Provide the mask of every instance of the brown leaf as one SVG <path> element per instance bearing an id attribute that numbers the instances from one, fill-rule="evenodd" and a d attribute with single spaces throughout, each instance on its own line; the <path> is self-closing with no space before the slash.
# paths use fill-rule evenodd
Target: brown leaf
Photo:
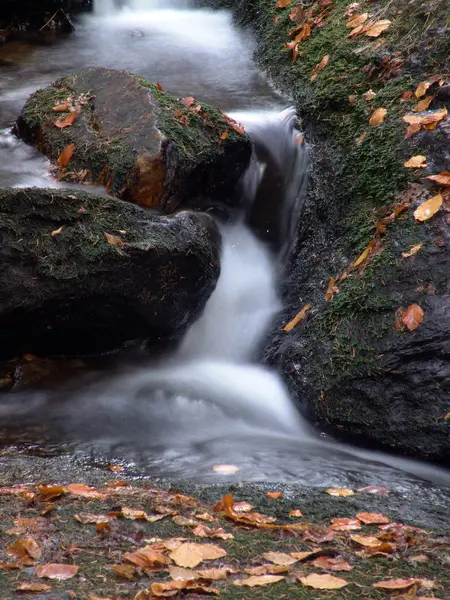
<path id="1" fill-rule="evenodd" d="M 335 279 L 331 276 L 328 285 L 327 290 L 324 297 L 325 302 L 327 302 L 331 301 L 334 295 L 335 291 Z"/>
<path id="2" fill-rule="evenodd" d="M 311 306 L 310 304 L 306 304 L 289 323 L 286 324 L 283 329 L 284 332 L 288 332 L 290 331 L 296 326 L 302 322 L 305 317 L 308 310 L 310 310 Z"/>
<path id="3" fill-rule="evenodd" d="M 417 329 L 423 321 L 424 316 L 424 312 L 420 306 L 416 304 L 411 304 L 402 315 L 401 321 L 410 331 Z"/>
<path id="4" fill-rule="evenodd" d="M 415 155 L 405 162 L 404 161 L 404 166 L 408 168 L 426 168 L 427 164 L 426 163 L 426 157 L 422 155 Z"/>
<path id="5" fill-rule="evenodd" d="M 106 523 L 110 522 L 111 518 L 109 515 L 95 514 L 80 512 L 82 513 L 75 514 L 74 517 L 76 520 L 83 524 L 93 524 Z"/>
<path id="6" fill-rule="evenodd" d="M 227 554 L 226 551 L 219 547 L 211 544 L 199 544 L 188 542 L 183 544 L 171 552 L 169 556 L 174 561 L 176 565 L 189 568 L 193 568 L 199 564 L 204 560 L 212 560 L 223 557 Z"/>
<path id="7" fill-rule="evenodd" d="M 387 114 L 387 110 L 384 108 L 377 108 L 373 113 L 369 120 L 369 124 L 374 127 L 378 126 L 383 123 Z"/>
<path id="8" fill-rule="evenodd" d="M 181 98 L 181 102 L 188 108 L 189 108 L 193 105 L 195 101 L 194 97 L 190 96 L 191 97 Z"/>
<path id="9" fill-rule="evenodd" d="M 428 220 L 437 213 L 440 209 L 443 203 L 443 195 L 439 194 L 420 204 L 414 212 L 414 218 L 418 221 L 422 222 Z"/>
<path id="10" fill-rule="evenodd" d="M 366 262 L 373 248 L 374 244 L 374 240 L 371 240 L 366 248 L 358 258 L 352 263 L 352 267 L 356 268 Z"/>
<path id="11" fill-rule="evenodd" d="M 347 581 L 341 578 L 336 577 L 327 574 L 323 575 L 313 573 L 307 576 L 298 578 L 301 583 L 306 586 L 311 587 L 315 589 L 339 589 L 348 585 Z"/>
<path id="12" fill-rule="evenodd" d="M 334 536 L 333 531 L 326 527 L 318 526 L 308 526 L 303 535 L 303 539 L 306 541 L 311 541 L 315 543 L 321 543 L 333 540 Z"/>
<path id="13" fill-rule="evenodd" d="M 94 499 L 103 499 L 106 495 L 104 493 L 100 492 L 94 488 L 89 487 L 83 484 L 70 484 L 66 486 L 67 491 L 72 495 L 82 497 Z"/>
<path id="14" fill-rule="evenodd" d="M 353 568 L 348 562 L 341 558 L 333 558 L 325 556 L 321 556 L 314 559 L 311 564 L 315 566 L 326 570 L 339 571 L 351 571 Z"/>
<path id="15" fill-rule="evenodd" d="M 75 148 L 75 143 L 74 145 L 73 143 L 66 146 L 65 147 L 60 154 L 57 160 L 58 165 L 62 167 L 67 165 L 69 162 L 73 154 L 73 152 Z"/>
<path id="16" fill-rule="evenodd" d="M 365 524 L 386 524 L 390 522 L 388 518 L 380 513 L 360 512 L 362 513 L 357 514 L 357 518 Z"/>
<path id="17" fill-rule="evenodd" d="M 420 98 L 424 96 L 426 92 L 432 84 L 432 83 L 428 81 L 424 81 L 419 84 L 415 91 L 415 94 L 416 98 Z"/>
<path id="18" fill-rule="evenodd" d="M 112 572 L 118 577 L 129 580 L 134 580 L 137 578 L 135 577 L 136 571 L 134 565 L 122 564 L 118 564 L 120 565 L 115 565 L 111 567 Z"/>
<path id="19" fill-rule="evenodd" d="M 354 491 L 350 489 L 344 488 L 330 488 L 326 490 L 326 493 L 333 496 L 345 497 L 354 495 Z"/>
<path id="20" fill-rule="evenodd" d="M 32 559 L 38 559 L 41 555 L 41 551 L 36 541 L 32 538 L 21 538 L 16 540 L 13 544 L 9 545 L 7 549 L 7 556 L 14 556 L 19 558 L 28 557 Z"/>
<path id="21" fill-rule="evenodd" d="M 181 590 L 188 590 L 193 592 L 206 593 L 218 595 L 220 591 L 216 589 L 195 581 L 183 580 L 174 580 L 176 581 L 162 582 L 156 582 L 151 584 L 150 589 L 153 594 L 158 597 L 163 597 L 174 596 Z"/>
<path id="22" fill-rule="evenodd" d="M 235 120 L 230 117 L 226 115 L 223 115 L 225 120 L 228 124 L 234 131 L 240 135 L 244 135 L 245 131 L 244 127 L 241 123 L 237 123 Z"/>
<path id="23" fill-rule="evenodd" d="M 222 580 L 227 578 L 227 573 L 235 571 L 230 568 L 211 568 L 209 569 L 205 569 L 194 571 L 195 574 L 203 579 L 214 580 Z"/>
<path id="24" fill-rule="evenodd" d="M 168 558 L 162 553 L 157 551 L 150 546 L 146 546 L 134 552 L 128 552 L 123 555 L 124 559 L 128 560 L 128 561 L 137 566 L 145 568 L 148 567 L 152 567 L 155 565 L 164 565 L 169 563 Z"/>
<path id="25" fill-rule="evenodd" d="M 78 109 L 73 111 L 71 112 L 67 116 L 59 118 L 55 123 L 56 127 L 61 129 L 63 128 L 72 126 L 75 120 L 79 113 Z"/>
<path id="26" fill-rule="evenodd" d="M 327 65 L 329 61 L 330 56 L 327 53 L 321 60 L 314 68 L 311 74 L 310 79 L 311 82 L 315 80 L 318 75 L 319 71 L 325 68 Z"/>
<path id="27" fill-rule="evenodd" d="M 164 92 L 164 88 L 163 87 L 159 81 L 157 81 L 156 85 L 157 89 L 161 92 Z"/>
<path id="28" fill-rule="evenodd" d="M 224 141 L 228 138 L 229 131 L 227 128 L 224 132 L 224 133 L 221 134 L 220 138 L 223 142 Z"/>
<path id="29" fill-rule="evenodd" d="M 245 501 L 240 501 L 242 502 L 236 502 L 232 504 L 232 510 L 237 513 L 247 513 L 253 510 L 254 506 Z"/>
<path id="30" fill-rule="evenodd" d="M 109 244 L 114 246 L 123 247 L 124 243 L 122 239 L 117 236 L 104 232 L 104 235 L 106 239 Z"/>
<path id="31" fill-rule="evenodd" d="M 421 125 L 421 126 L 433 124 L 438 123 L 443 120 L 446 119 L 448 112 L 446 108 L 430 111 L 424 115 L 415 114 L 411 115 L 411 114 L 403 116 L 403 121 L 411 125 Z"/>
<path id="32" fill-rule="evenodd" d="M 65 580 L 70 579 L 75 576 L 78 571 L 79 567 L 75 565 L 65 564 L 51 563 L 47 563 L 36 568 L 36 575 L 41 578 L 53 579 L 58 580 Z"/>
<path id="33" fill-rule="evenodd" d="M 291 4 L 292 0 L 278 0 L 275 6 L 275 8 L 283 8 Z"/>
<path id="34" fill-rule="evenodd" d="M 194 535 L 201 537 L 208 538 L 217 538 L 225 540 L 228 539 L 233 539 L 233 534 L 231 533 L 225 532 L 223 528 L 211 528 L 206 526 L 202 524 L 198 524 L 192 531 Z"/>
<path id="35" fill-rule="evenodd" d="M 376 38 L 380 36 L 382 32 L 383 32 L 389 28 L 391 24 L 391 21 L 386 19 L 375 22 L 365 31 L 365 35 L 369 37 Z"/>
<path id="36" fill-rule="evenodd" d="M 237 586 L 257 587 L 269 585 L 285 579 L 283 576 L 271 575 L 262 575 L 260 576 L 252 576 L 248 578 L 244 579 L 238 579 L 233 581 L 233 584 Z"/>
<path id="37" fill-rule="evenodd" d="M 372 587 L 388 591 L 393 590 L 403 590 L 407 589 L 416 583 L 421 580 L 412 578 L 406 579 L 402 579 L 398 578 L 396 579 L 386 580 L 382 581 L 372 584 Z"/>
<path id="38" fill-rule="evenodd" d="M 427 96 L 417 104 L 413 109 L 414 112 L 421 112 L 426 111 L 429 107 L 433 98 L 432 96 Z"/>
<path id="39" fill-rule="evenodd" d="M 412 124 L 407 127 L 405 134 L 404 139 L 408 139 L 417 133 L 421 130 L 421 125 L 419 124 Z"/>
<path id="40" fill-rule="evenodd" d="M 352 29 L 357 27 L 361 25 L 366 22 L 370 14 L 366 13 L 362 13 L 364 14 L 359 14 L 355 15 L 349 20 L 346 23 L 346 27 Z"/>
<path id="41" fill-rule="evenodd" d="M 360 530 L 361 528 L 361 523 L 359 519 L 353 518 L 332 518 L 332 525 L 330 525 L 330 529 L 334 531 L 339 531 Z"/>
<path id="42" fill-rule="evenodd" d="M 181 567 L 175 566 L 169 566 L 169 573 L 170 577 L 174 580 L 194 580 L 200 577 L 195 571 Z"/>
<path id="43" fill-rule="evenodd" d="M 56 112 L 67 112 L 69 109 L 70 108 L 68 102 L 66 101 L 64 101 L 52 107 L 52 110 Z"/>
<path id="44" fill-rule="evenodd" d="M 323 552 L 322 548 L 313 548 L 311 551 L 293 552 L 289 554 L 298 560 L 296 561 L 303 561 L 310 558 L 314 557 Z"/>
<path id="45" fill-rule="evenodd" d="M 413 94 L 413 92 L 409 90 L 410 91 L 407 91 L 403 92 L 400 98 L 400 102 L 404 102 L 412 98 Z"/>
<path id="46" fill-rule="evenodd" d="M 433 175 L 426 177 L 428 179 L 440 185 L 445 186 L 450 186 L 450 173 L 446 172 L 442 172 L 438 175 Z"/>
<path id="47" fill-rule="evenodd" d="M 65 226 L 63 225 L 57 229 L 52 231 L 51 234 L 52 237 L 56 237 L 61 233 Z M 54 497 L 53 495 L 52 497 Z"/>
<path id="48" fill-rule="evenodd" d="M 49 585 L 40 583 L 22 582 L 17 585 L 16 590 L 16 591 L 33 592 L 46 592 L 51 590 L 52 589 Z"/>
<path id="49" fill-rule="evenodd" d="M 289 14 L 289 18 L 291 21 L 296 23 L 300 25 L 304 23 L 306 17 L 305 16 L 305 11 L 302 5 L 299 5 L 292 8 Z"/>
<path id="50" fill-rule="evenodd" d="M 368 90 L 368 91 L 363 94 L 363 98 L 367 101 L 369 101 L 376 97 L 376 93 L 371 89 Z"/>
<path id="51" fill-rule="evenodd" d="M 380 545 L 381 543 L 379 539 L 373 536 L 363 536 L 355 534 L 350 536 L 351 540 L 355 542 L 357 544 L 366 547 L 375 547 Z"/>
<path id="52" fill-rule="evenodd" d="M 277 565 L 283 565 L 283 566 L 295 564 L 299 560 L 286 553 L 280 552 L 267 552 L 263 554 L 263 558 Z"/>
<path id="53" fill-rule="evenodd" d="M 271 493 L 270 491 L 266 493 L 266 496 L 270 499 L 278 499 L 283 497 L 283 492 L 276 491 L 272 492 Z"/>

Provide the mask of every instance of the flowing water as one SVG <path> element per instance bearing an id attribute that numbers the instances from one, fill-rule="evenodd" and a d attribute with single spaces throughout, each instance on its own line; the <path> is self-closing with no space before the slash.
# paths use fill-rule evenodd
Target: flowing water
<path id="1" fill-rule="evenodd" d="M 307 153 L 297 129 L 296 117 L 288 102 L 273 90 L 252 62 L 253 42 L 248 34 L 233 27 L 229 12 L 195 9 L 182 2 L 96 0 L 94 14 L 81 17 L 72 36 L 51 46 L 13 46 L 12 65 L 1 69 L 0 87 L 0 184 L 14 186 L 58 186 L 49 173 L 49 163 L 36 152 L 15 139 L 8 131 L 29 93 L 58 77 L 86 66 L 104 66 L 129 70 L 161 82 L 166 90 L 178 96 L 192 95 L 215 104 L 244 123 L 257 148 L 240 188 L 249 209 L 231 224 L 223 225 L 222 274 L 201 318 L 190 329 L 174 354 L 152 361 L 141 354 L 117 359 L 106 369 L 93 370 L 71 382 L 41 390 L 3 394 L 0 405 L 2 427 L 36 430 L 34 447 L 39 438 L 46 438 L 49 450 L 98 462 L 122 462 L 132 474 L 194 479 L 198 481 L 220 480 L 212 466 L 229 462 L 240 469 L 228 479 L 298 482 L 310 485 L 338 485 L 379 484 L 405 491 L 433 483 L 450 487 L 450 474 L 433 466 L 338 444 L 314 429 L 299 414 L 277 374 L 254 363 L 256 351 L 281 304 L 277 289 L 280 265 L 291 245 L 306 183 Z"/>

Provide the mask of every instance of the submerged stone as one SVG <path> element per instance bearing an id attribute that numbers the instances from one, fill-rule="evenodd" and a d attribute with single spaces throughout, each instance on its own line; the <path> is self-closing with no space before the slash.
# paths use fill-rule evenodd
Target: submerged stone
<path id="1" fill-rule="evenodd" d="M 49 87 L 39 90 L 28 99 L 16 124 L 16 131 L 20 137 L 34 145 L 56 164 L 63 148 L 74 143 L 73 153 L 67 165 L 59 166 L 59 179 L 99 183 L 106 186 L 108 193 L 119 198 L 169 213 L 182 205 L 208 206 L 220 200 L 235 202 L 234 187 L 250 161 L 251 145 L 248 137 L 235 131 L 237 125 L 217 109 L 191 98 L 181 101 L 164 92 L 161 87 L 127 72 L 101 68 L 88 68 L 55 82 Z M 61 127 L 61 121 L 67 117 L 74 122 Z M 54 111 L 55 104 L 66 110 Z"/>
<path id="2" fill-rule="evenodd" d="M 107 196 L 98 196 L 75 190 L 26 188 L 22 189 L 0 188 L 0 360 L 6 360 L 26 352 L 42 356 L 97 353 L 114 349 L 126 342 L 138 339 L 154 342 L 160 339 L 177 339 L 200 313 L 214 288 L 219 274 L 220 233 L 209 215 L 183 211 L 172 217 L 159 217 L 140 208 Z"/>

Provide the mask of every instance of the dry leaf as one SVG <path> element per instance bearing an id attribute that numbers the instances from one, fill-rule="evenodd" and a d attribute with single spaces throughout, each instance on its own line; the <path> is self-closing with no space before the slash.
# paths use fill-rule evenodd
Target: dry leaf
<path id="1" fill-rule="evenodd" d="M 135 580 L 135 576 L 136 572 L 134 565 L 122 564 L 118 564 L 120 565 L 115 565 L 111 567 L 112 572 L 118 577 L 123 578 L 129 580 Z"/>
<path id="2" fill-rule="evenodd" d="M 376 38 L 380 36 L 382 32 L 383 32 L 389 28 L 392 22 L 386 19 L 385 19 L 376 22 L 372 25 L 364 32 L 366 36 Z"/>
<path id="3" fill-rule="evenodd" d="M 325 491 L 325 493 L 326 493 L 333 496 L 345 497 L 354 495 L 355 492 L 353 490 L 345 488 L 330 488 Z"/>
<path id="4" fill-rule="evenodd" d="M 360 512 L 362 513 L 357 514 L 357 518 L 365 524 L 386 524 L 390 522 L 388 518 L 380 513 Z"/>
<path id="5" fill-rule="evenodd" d="M 16 591 L 35 592 L 46 592 L 51 590 L 52 589 L 49 585 L 45 584 L 37 583 L 22 582 L 22 583 L 17 584 Z"/>
<path id="6" fill-rule="evenodd" d="M 56 112 L 67 112 L 69 109 L 69 105 L 67 101 L 64 101 L 52 107 L 52 110 Z"/>
<path id="7" fill-rule="evenodd" d="M 229 131 L 227 128 L 224 132 L 224 133 L 221 134 L 220 138 L 223 142 L 224 141 L 228 138 Z"/>
<path id="8" fill-rule="evenodd" d="M 380 545 L 381 541 L 377 538 L 373 536 L 363 536 L 355 534 L 350 536 L 351 540 L 358 544 L 359 545 L 366 547 L 376 547 Z"/>
<path id="9" fill-rule="evenodd" d="M 53 579 L 58 580 L 66 580 L 70 579 L 75 576 L 78 571 L 79 567 L 75 565 L 52 563 L 47 563 L 36 568 L 36 575 L 41 578 Z"/>
<path id="10" fill-rule="evenodd" d="M 256 567 L 246 568 L 245 571 L 248 575 L 253 576 L 259 576 L 268 574 L 272 574 L 274 575 L 287 572 L 289 571 L 289 565 L 264 564 Z"/>
<path id="11" fill-rule="evenodd" d="M 191 580 L 198 579 L 199 575 L 195 571 L 181 567 L 175 566 L 169 566 L 169 573 L 170 577 L 174 580 Z"/>
<path id="12" fill-rule="evenodd" d="M 174 523 L 181 526 L 192 527 L 196 527 L 201 524 L 194 518 L 190 517 L 186 517 L 182 515 L 177 515 L 172 518 Z"/>
<path id="13" fill-rule="evenodd" d="M 429 87 L 433 84 L 432 83 L 428 81 L 424 81 L 419 84 L 415 91 L 415 96 L 418 98 L 424 96 Z"/>
<path id="14" fill-rule="evenodd" d="M 330 56 L 327 53 L 321 60 L 314 68 L 311 74 L 310 79 L 311 82 L 315 80 L 318 75 L 319 71 L 325 68 L 327 65 L 329 61 Z"/>
<path id="15" fill-rule="evenodd" d="M 28 557 L 32 559 L 38 559 L 41 555 L 41 551 L 36 541 L 32 538 L 22 538 L 17 540 L 12 544 L 8 546 L 7 551 L 7 556 L 14 556 L 19 558 Z"/>
<path id="16" fill-rule="evenodd" d="M 287 332 L 291 331 L 294 327 L 301 323 L 305 317 L 308 310 L 310 310 L 311 306 L 310 304 L 306 304 L 297 314 L 291 321 L 284 326 L 283 331 Z"/>
<path id="17" fill-rule="evenodd" d="M 294 510 L 289 511 L 288 516 L 294 518 L 296 518 L 303 517 L 303 513 L 298 509 L 294 509 Z"/>
<path id="18" fill-rule="evenodd" d="M 405 134 L 404 139 L 408 139 L 417 133 L 421 130 L 421 125 L 419 124 L 412 124 L 407 127 Z"/>
<path id="19" fill-rule="evenodd" d="M 421 112 L 426 111 L 429 107 L 433 98 L 432 96 L 427 96 L 417 104 L 413 109 L 414 112 Z"/>
<path id="20" fill-rule="evenodd" d="M 277 565 L 283 565 L 283 566 L 295 564 L 298 560 L 291 555 L 286 553 L 280 552 L 267 552 L 263 554 L 264 559 Z"/>
<path id="21" fill-rule="evenodd" d="M 108 243 L 111 245 L 119 247 L 123 247 L 124 243 L 122 239 L 117 236 L 104 232 L 104 235 Z"/>
<path id="22" fill-rule="evenodd" d="M 332 518 L 332 525 L 330 525 L 330 529 L 334 531 L 339 531 L 360 530 L 361 528 L 361 523 L 359 519 L 353 518 Z"/>
<path id="23" fill-rule="evenodd" d="M 424 312 L 420 306 L 416 304 L 411 304 L 402 315 L 401 320 L 402 324 L 406 326 L 410 331 L 417 329 L 423 321 L 424 316 Z"/>
<path id="24" fill-rule="evenodd" d="M 163 92 L 164 92 L 164 88 L 163 87 L 159 81 L 156 82 L 156 86 L 158 90 L 158 91 Z"/>
<path id="25" fill-rule="evenodd" d="M 335 279 L 331 276 L 328 285 L 327 290 L 324 297 L 325 302 L 327 302 L 331 301 L 334 295 L 335 291 Z"/>
<path id="26" fill-rule="evenodd" d="M 291 4 L 292 0 L 278 0 L 275 6 L 275 8 L 283 8 Z"/>
<path id="27" fill-rule="evenodd" d="M 361 25 L 366 22 L 370 14 L 366 13 L 362 13 L 364 14 L 355 15 L 349 20 L 346 23 L 346 27 L 352 29 L 357 27 Z"/>
<path id="28" fill-rule="evenodd" d="M 65 487 L 69 493 L 75 496 L 96 499 L 102 499 L 106 496 L 104 493 L 100 492 L 94 488 L 89 487 L 83 484 L 70 484 Z"/>
<path id="29" fill-rule="evenodd" d="M 239 467 L 235 465 L 227 464 L 219 464 L 213 466 L 213 470 L 218 473 L 227 475 L 229 474 L 233 474 L 239 471 Z"/>
<path id="30" fill-rule="evenodd" d="M 69 162 L 73 154 L 73 152 L 75 148 L 75 144 L 71 144 L 67 145 L 62 151 L 59 156 L 57 160 L 58 165 L 62 167 L 67 165 Z"/>
<path id="31" fill-rule="evenodd" d="M 214 568 L 199 570 L 195 571 L 194 573 L 203 579 L 214 580 L 219 580 L 226 579 L 229 572 L 234 572 L 233 568 L 228 567 L 224 568 Z"/>
<path id="32" fill-rule="evenodd" d="M 418 221 L 422 222 L 427 220 L 431 218 L 435 214 L 439 211 L 443 203 L 443 198 L 441 194 L 439 194 L 420 204 L 414 212 L 414 218 Z"/>
<path id="33" fill-rule="evenodd" d="M 223 557 L 227 554 L 226 551 L 219 547 L 211 544 L 199 544 L 187 542 L 183 544 L 171 552 L 169 556 L 174 561 L 176 565 L 183 567 L 192 568 L 198 565 L 204 560 L 212 560 Z"/>
<path id="34" fill-rule="evenodd" d="M 373 113 L 369 120 L 369 124 L 374 127 L 378 126 L 383 123 L 387 114 L 387 110 L 384 108 L 377 108 Z"/>
<path id="35" fill-rule="evenodd" d="M 400 98 L 400 101 L 403 102 L 404 102 L 412 98 L 413 92 L 411 91 L 405 91 L 407 92 L 403 92 Z"/>
<path id="36" fill-rule="evenodd" d="M 348 582 L 344 579 L 325 574 L 326 575 L 322 575 L 313 573 L 305 577 L 298 577 L 299 581 L 304 585 L 316 589 L 339 589 L 348 585 Z"/>
<path id="37" fill-rule="evenodd" d="M 446 119 L 448 112 L 446 108 L 442 108 L 435 111 L 430 111 L 424 115 L 414 114 L 416 115 L 405 115 L 402 120 L 410 125 L 419 125 L 424 126 L 437 123 L 436 124 L 445 119 Z"/>
<path id="38" fill-rule="evenodd" d="M 305 21 L 305 11 L 302 5 L 299 5 L 292 8 L 289 14 L 289 18 L 291 21 L 300 25 L 301 24 Z"/>
<path id="39" fill-rule="evenodd" d="M 217 538 L 225 540 L 228 539 L 233 539 L 233 534 L 225 532 L 223 528 L 211 528 L 207 526 L 202 524 L 198 524 L 192 531 L 194 535 L 201 537 Z"/>
<path id="40" fill-rule="evenodd" d="M 55 230 L 51 232 L 51 236 L 54 237 L 58 236 L 61 233 L 65 226 L 63 224 L 62 226 Z M 57 494 L 60 495 L 62 494 Z"/>
<path id="41" fill-rule="evenodd" d="M 73 111 L 71 112 L 67 116 L 59 118 L 55 123 L 56 128 L 62 128 L 60 129 L 67 127 L 72 126 L 75 120 L 79 113 L 78 109 Z"/>
<path id="42" fill-rule="evenodd" d="M 418 253 L 421 249 L 423 245 L 423 242 L 421 242 L 416 245 L 412 246 L 409 251 L 405 252 L 402 252 L 401 254 L 403 258 L 407 258 L 412 256 Z"/>
<path id="43" fill-rule="evenodd" d="M 390 591 L 391 590 L 402 590 L 407 589 L 421 580 L 410 578 L 408 579 L 395 579 L 382 581 L 372 584 L 372 587 L 379 589 Z"/>
<path id="44" fill-rule="evenodd" d="M 146 546 L 134 552 L 128 552 L 123 555 L 123 558 L 127 560 L 133 564 L 137 566 L 145 568 L 154 566 L 155 564 L 160 565 L 164 565 L 169 563 L 168 558 L 163 554 L 154 549 L 150 546 Z"/>
<path id="45" fill-rule="evenodd" d="M 289 554 L 298 560 L 298 561 L 302 561 L 317 555 L 323 552 L 324 551 L 320 548 L 313 548 L 311 551 L 293 552 Z"/>
<path id="46" fill-rule="evenodd" d="M 431 175 L 426 178 L 440 185 L 445 186 L 450 186 L 450 173 L 448 172 L 442 172 L 438 175 Z"/>
<path id="47" fill-rule="evenodd" d="M 245 501 L 239 501 L 241 502 L 236 502 L 232 504 L 232 510 L 237 513 L 247 513 L 253 510 L 254 506 Z"/>
<path id="48" fill-rule="evenodd" d="M 194 103 L 195 101 L 194 97 L 191 96 L 191 97 L 182 98 L 181 101 L 187 108 L 191 107 Z"/>
<path id="49" fill-rule="evenodd" d="M 175 596 L 179 590 L 189 590 L 193 592 L 208 593 L 216 595 L 219 594 L 219 590 L 207 586 L 199 582 L 186 580 L 175 580 L 177 581 L 161 582 L 156 582 L 151 584 L 150 589 L 153 594 L 158 597 Z"/>
<path id="50" fill-rule="evenodd" d="M 376 95 L 376 93 L 371 89 L 368 90 L 368 91 L 363 94 L 363 98 L 367 101 L 369 101 L 373 99 Z"/>
<path id="51" fill-rule="evenodd" d="M 408 168 L 426 168 L 427 164 L 426 163 L 426 157 L 422 155 L 415 155 L 405 162 L 404 161 L 404 166 Z"/>
<path id="52" fill-rule="evenodd" d="M 326 527 L 318 526 L 308 526 L 303 535 L 303 539 L 306 541 L 311 541 L 315 543 L 321 543 L 333 540 L 334 536 L 333 531 Z"/>
<path id="53" fill-rule="evenodd" d="M 315 566 L 326 570 L 339 571 L 351 571 L 353 568 L 348 562 L 341 558 L 333 558 L 325 556 L 321 556 L 314 559 L 311 564 Z"/>
<path id="54" fill-rule="evenodd" d="M 268 585 L 278 582 L 284 579 L 284 576 L 270 575 L 263 575 L 259 576 L 252 576 L 248 578 L 244 579 L 238 579 L 233 581 L 233 585 L 239 586 L 256 587 Z"/>
<path id="55" fill-rule="evenodd" d="M 367 260 L 374 245 L 374 240 L 371 240 L 366 248 L 358 258 L 352 263 L 352 267 L 356 268 L 362 264 Z"/>
<path id="56" fill-rule="evenodd" d="M 275 491 L 276 492 L 267 492 L 266 495 L 269 499 L 278 499 L 283 497 L 283 492 L 279 492 Z"/>
<path id="57" fill-rule="evenodd" d="M 391 491 L 384 487 L 371 485 L 369 486 L 365 486 L 361 488 L 360 487 L 357 491 L 362 493 L 363 492 L 367 493 L 385 495 L 389 493 Z"/>

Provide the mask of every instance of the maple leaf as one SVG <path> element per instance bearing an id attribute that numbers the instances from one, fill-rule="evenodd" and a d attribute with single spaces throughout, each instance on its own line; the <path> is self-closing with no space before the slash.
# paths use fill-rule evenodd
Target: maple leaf
<path id="1" fill-rule="evenodd" d="M 443 203 L 443 195 L 439 194 L 420 204 L 414 212 L 414 218 L 418 221 L 422 222 L 428 220 L 437 213 L 440 209 Z"/>
<path id="2" fill-rule="evenodd" d="M 406 326 L 410 331 L 417 329 L 423 321 L 424 316 L 424 312 L 422 308 L 417 304 L 411 304 L 401 316 L 401 320 L 402 324 Z"/>
<path id="3" fill-rule="evenodd" d="M 374 111 L 369 120 L 369 124 L 375 127 L 378 126 L 383 123 L 387 114 L 387 110 L 384 108 L 379 108 Z"/>
<path id="4" fill-rule="evenodd" d="M 299 581 L 304 585 L 316 589 L 339 589 L 348 585 L 347 581 L 341 578 L 335 577 L 331 575 L 322 575 L 313 573 L 305 577 L 298 577 Z"/>
<path id="5" fill-rule="evenodd" d="M 327 65 L 329 61 L 330 56 L 327 53 L 321 60 L 314 68 L 311 74 L 310 79 L 311 82 L 315 80 L 318 75 L 319 71 L 325 68 Z"/>
<path id="6" fill-rule="evenodd" d="M 284 332 L 288 332 L 290 331 L 296 326 L 302 322 L 305 317 L 307 312 L 311 309 L 311 305 L 310 304 L 306 304 L 295 316 L 292 320 L 285 325 L 283 329 Z"/>

